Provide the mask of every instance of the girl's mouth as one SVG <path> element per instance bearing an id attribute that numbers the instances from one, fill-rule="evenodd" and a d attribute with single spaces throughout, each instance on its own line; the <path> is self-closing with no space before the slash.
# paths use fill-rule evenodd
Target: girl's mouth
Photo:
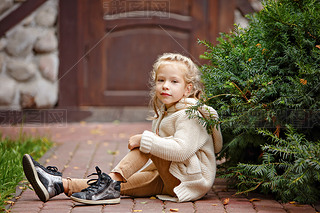
<path id="1" fill-rule="evenodd" d="M 172 96 L 170 94 L 166 93 L 161 93 L 162 96 Z"/>

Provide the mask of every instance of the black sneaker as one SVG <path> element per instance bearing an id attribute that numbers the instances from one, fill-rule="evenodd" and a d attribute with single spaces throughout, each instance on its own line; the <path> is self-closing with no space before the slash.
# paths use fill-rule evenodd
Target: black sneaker
<path id="1" fill-rule="evenodd" d="M 101 171 L 98 166 L 94 167 L 96 168 L 97 173 L 93 173 L 87 177 L 94 175 L 98 175 L 98 179 L 91 179 L 88 181 L 88 185 L 90 185 L 88 188 L 84 189 L 80 192 L 72 194 L 71 199 L 78 202 L 86 204 L 116 204 L 120 203 L 120 186 L 121 182 L 113 180 L 110 176 L 104 173 L 101 173 Z"/>
<path id="2" fill-rule="evenodd" d="M 44 202 L 48 201 L 51 198 L 63 192 L 64 192 L 64 190 L 62 180 L 62 173 L 58 172 L 58 169 L 55 167 L 49 166 L 45 168 L 45 167 L 41 165 L 36 161 L 30 156 L 30 155 L 26 154 L 23 156 L 23 160 L 22 162 L 25 175 L 35 191 L 40 200 Z"/>

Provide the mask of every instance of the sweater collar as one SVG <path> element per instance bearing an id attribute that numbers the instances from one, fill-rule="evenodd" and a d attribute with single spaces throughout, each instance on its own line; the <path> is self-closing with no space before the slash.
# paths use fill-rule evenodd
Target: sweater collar
<path id="1" fill-rule="evenodd" d="M 166 110 L 164 103 L 161 107 L 161 111 L 163 112 L 172 113 L 185 109 L 189 108 L 189 107 L 197 104 L 197 100 L 193 98 L 184 98 L 179 101 L 179 102 L 167 109 Z"/>
<path id="2" fill-rule="evenodd" d="M 197 104 L 198 102 L 198 100 L 193 98 L 183 98 L 176 104 L 167 109 L 165 109 L 165 105 L 163 104 L 161 107 L 161 113 L 173 113 L 184 109 L 188 109 L 188 108 Z M 202 116 L 204 116 L 208 119 L 218 119 L 219 117 L 217 112 L 213 108 L 206 105 L 203 105 L 198 108 L 198 110 Z"/>

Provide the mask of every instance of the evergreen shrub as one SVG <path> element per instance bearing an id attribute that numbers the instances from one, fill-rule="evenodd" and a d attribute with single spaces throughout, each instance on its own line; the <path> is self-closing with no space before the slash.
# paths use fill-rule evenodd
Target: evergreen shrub
<path id="1" fill-rule="evenodd" d="M 239 185 L 239 191 L 246 192 L 258 190 L 268 193 L 272 192 L 284 201 L 293 200 L 304 203 L 313 202 L 320 197 L 320 189 L 319 178 L 307 173 L 306 168 L 312 169 L 318 176 L 320 158 L 319 153 L 308 148 L 319 149 L 320 129 L 319 121 L 320 91 L 320 0 L 266 0 L 262 11 L 249 16 L 249 26 L 244 29 L 236 25 L 231 33 L 221 35 L 218 39 L 218 44 L 214 45 L 207 41 L 198 41 L 207 47 L 207 51 L 199 57 L 209 60 L 209 63 L 202 66 L 203 82 L 206 88 L 204 98 L 199 105 L 204 103 L 216 109 L 220 116 L 219 121 L 198 118 L 207 126 L 219 124 L 223 132 L 224 147 L 219 156 L 226 158 L 225 168 L 228 168 L 226 175 L 233 178 Z M 300 195 L 308 193 L 312 199 L 304 200 Z M 290 175 L 291 181 L 284 181 L 286 176 Z M 314 161 L 303 162 L 311 156 Z M 301 168 L 295 163 L 302 162 Z M 281 152 L 288 149 L 290 153 Z M 299 136 L 299 140 L 291 139 Z M 303 174 L 303 178 L 295 179 Z M 272 137 L 272 142 L 267 138 Z M 300 146 L 305 147 L 302 151 Z"/>

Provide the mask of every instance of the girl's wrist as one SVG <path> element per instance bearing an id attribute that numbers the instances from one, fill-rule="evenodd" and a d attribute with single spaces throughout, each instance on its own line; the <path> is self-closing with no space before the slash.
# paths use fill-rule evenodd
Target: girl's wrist
<path id="1" fill-rule="evenodd" d="M 147 130 L 143 132 L 140 143 L 140 151 L 144 152 L 145 153 L 150 153 L 152 145 L 153 139 L 156 135 L 154 133 Z"/>

